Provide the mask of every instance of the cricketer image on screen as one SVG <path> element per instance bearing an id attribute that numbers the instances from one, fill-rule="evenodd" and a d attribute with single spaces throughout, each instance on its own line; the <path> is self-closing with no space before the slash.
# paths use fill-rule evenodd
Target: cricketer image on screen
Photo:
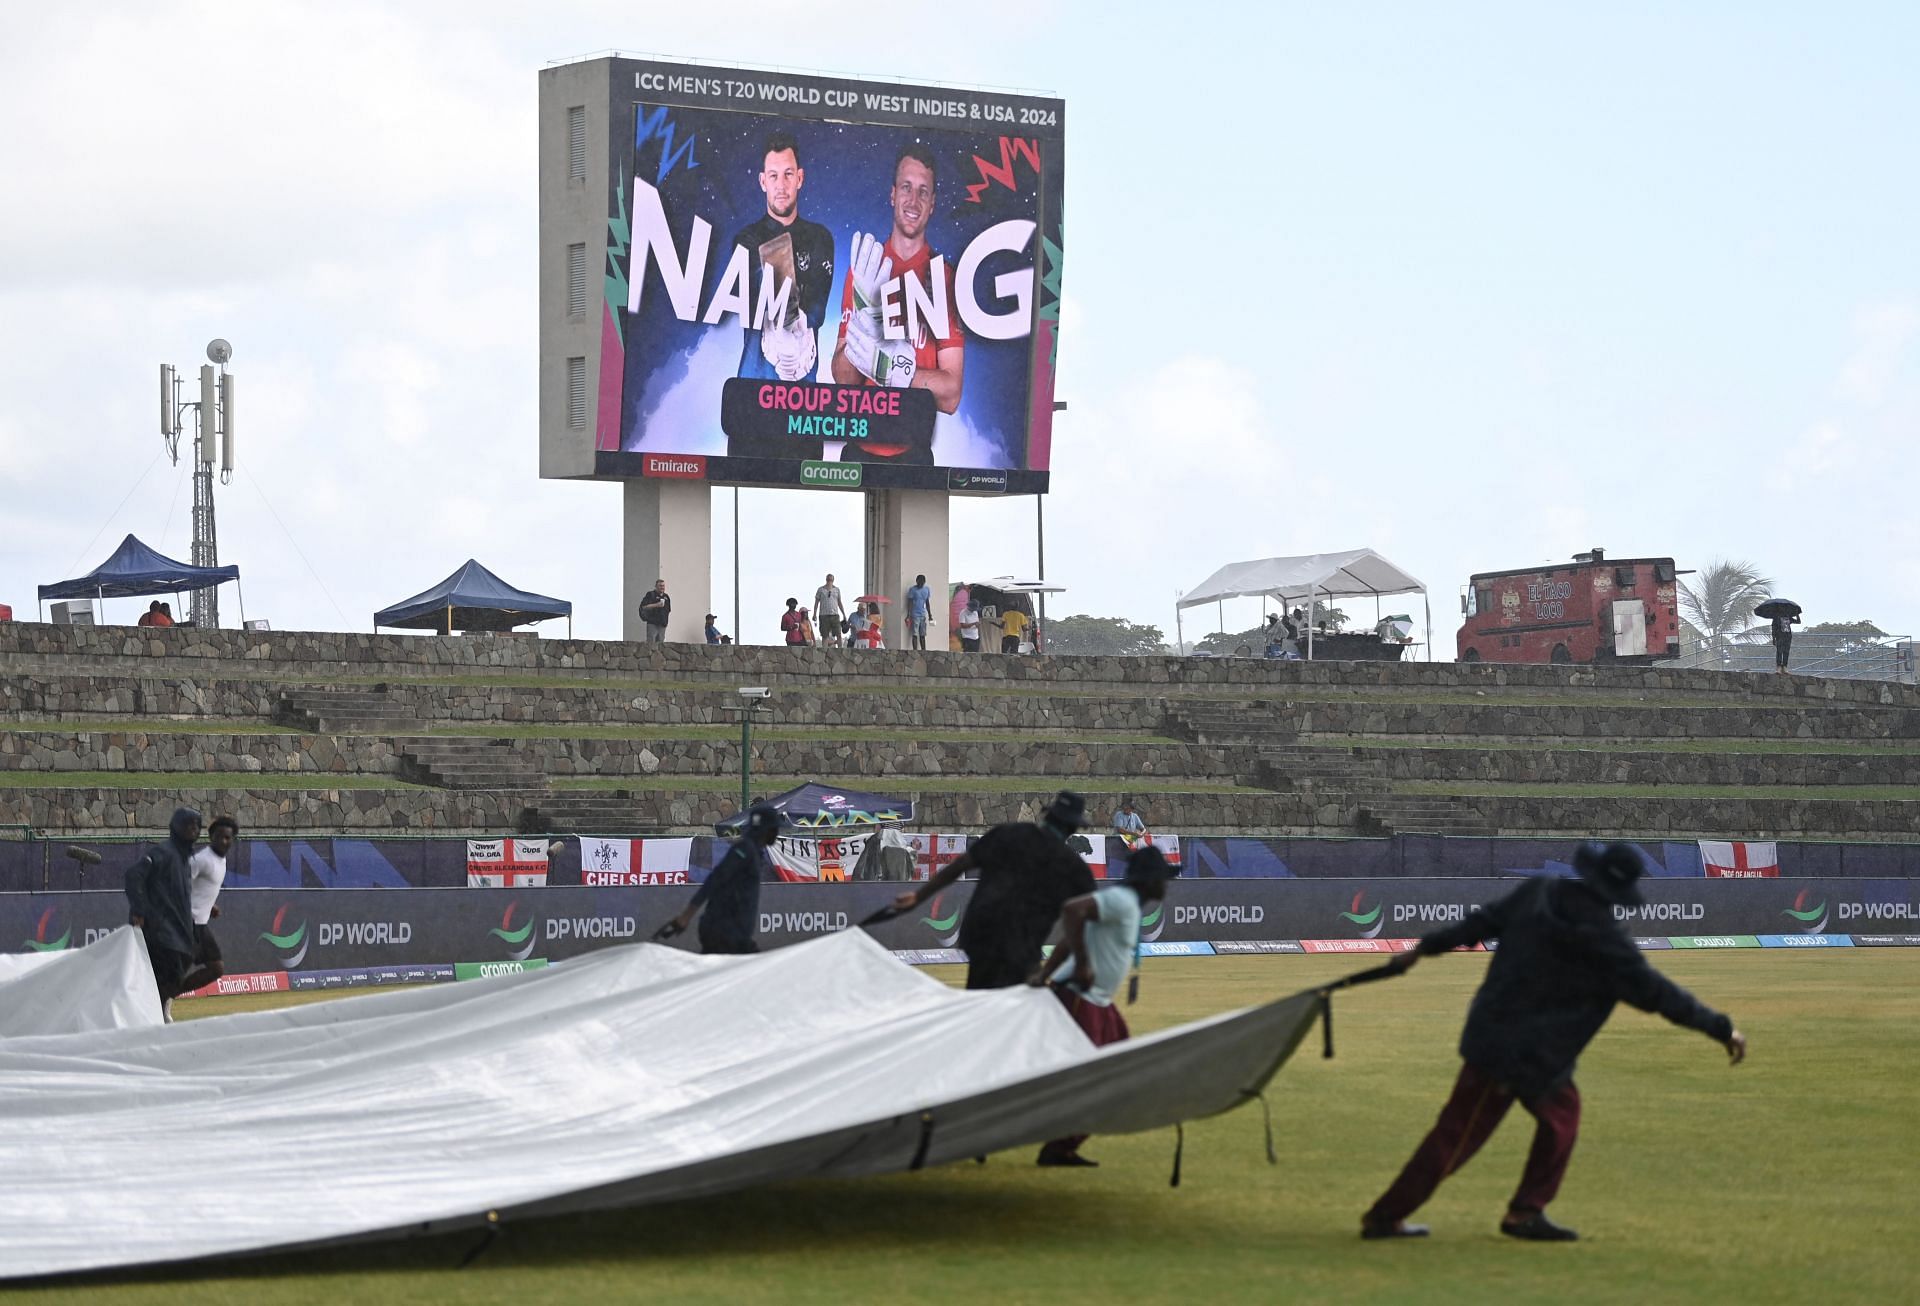
<path id="1" fill-rule="evenodd" d="M 639 103 L 632 108 L 630 160 L 615 177 L 611 229 L 626 233 L 624 304 L 610 302 L 617 339 L 617 406 L 601 414 L 598 463 L 606 473 L 682 475 L 694 467 L 711 481 L 970 490 L 1043 489 L 1047 467 L 1047 431 L 1035 432 L 1035 409 L 1050 411 L 1058 304 L 1060 141 L 1019 135 L 1004 123 L 970 130 L 812 120 L 785 115 Z"/>

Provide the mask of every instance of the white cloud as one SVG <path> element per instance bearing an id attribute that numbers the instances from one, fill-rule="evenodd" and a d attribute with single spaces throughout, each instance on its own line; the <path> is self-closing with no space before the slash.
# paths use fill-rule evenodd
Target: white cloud
<path id="1" fill-rule="evenodd" d="M 1920 340 L 1920 309 L 1908 301 L 1879 305 L 1861 312 L 1854 323 L 1855 348 L 1841 369 L 1836 389 L 1841 398 L 1868 407 L 1880 403 L 1904 370 L 1911 373 L 1920 354 L 1914 347 Z"/>

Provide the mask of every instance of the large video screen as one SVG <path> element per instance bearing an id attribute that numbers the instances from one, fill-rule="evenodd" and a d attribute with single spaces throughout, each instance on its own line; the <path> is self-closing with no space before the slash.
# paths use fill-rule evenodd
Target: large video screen
<path id="1" fill-rule="evenodd" d="M 834 488 L 907 488 L 972 493 L 1041 492 L 1047 487 L 1061 264 L 1061 104 L 1036 98 L 662 65 L 620 65 L 635 71 L 616 82 L 610 261 L 609 303 L 595 469 L 598 474 Z"/>

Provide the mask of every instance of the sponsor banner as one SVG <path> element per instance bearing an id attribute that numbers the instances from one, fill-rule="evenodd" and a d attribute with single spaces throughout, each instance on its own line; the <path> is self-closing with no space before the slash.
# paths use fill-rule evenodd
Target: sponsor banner
<path id="1" fill-rule="evenodd" d="M 863 465 L 856 462 L 837 462 L 803 461 L 800 466 L 799 483 L 804 486 L 844 489 L 860 489 L 863 482 Z"/>
<path id="2" fill-rule="evenodd" d="M 263 972 L 265 973 L 225 974 L 211 984 L 179 995 L 185 997 L 225 996 L 287 991 L 289 986 L 287 973 L 282 972 Z"/>
<path id="3" fill-rule="evenodd" d="M 1866 947 L 1885 947 L 1889 946 L 1908 947 L 1920 947 L 1920 934 L 1886 935 L 1879 934 L 1865 935 L 1856 934 L 1850 936 L 1855 946 Z"/>
<path id="4" fill-rule="evenodd" d="M 478 962 L 458 962 L 453 964 L 453 979 L 458 980 L 476 979 L 543 969 L 549 965 L 545 958 L 531 958 L 524 960 L 513 960 Z"/>
<path id="5" fill-rule="evenodd" d="M 702 480 L 706 479 L 708 468 L 706 456 L 697 455 L 677 455 L 645 454 L 642 459 L 642 473 L 646 477 Z"/>
<path id="6" fill-rule="evenodd" d="M 1306 939 L 1300 941 L 1304 951 L 1308 953 L 1389 953 L 1408 950 L 1418 941 L 1412 940 L 1374 939 Z"/>
<path id="7" fill-rule="evenodd" d="M 1700 841 L 1699 848 L 1705 876 L 1712 878 L 1779 878 L 1778 845 L 1774 842 L 1726 842 Z"/>
<path id="8" fill-rule="evenodd" d="M 548 878 L 548 838 L 532 839 L 510 838 L 467 841 L 467 883 L 470 888 L 529 888 L 546 886 Z"/>
<path id="9" fill-rule="evenodd" d="M 1161 941 L 1157 942 L 1142 942 L 1139 946 L 1139 955 L 1144 958 L 1151 957 L 1190 956 L 1207 956 L 1214 955 L 1214 948 L 1211 943 L 1204 941 L 1186 941 L 1180 942 Z"/>
<path id="10" fill-rule="evenodd" d="M 452 964 L 427 964 L 425 965 L 347 968 L 301 972 L 289 976 L 289 989 L 296 991 L 361 987 L 380 985 L 429 983 L 450 981 L 456 978 Z"/>
<path id="11" fill-rule="evenodd" d="M 1767 948 L 1800 947 L 1853 947 L 1853 937 L 1842 934 L 1824 934 L 1757 935 L 1760 946 Z"/>
<path id="12" fill-rule="evenodd" d="M 1676 949 L 1719 949 L 1756 948 L 1761 946 L 1758 937 L 1753 935 L 1720 935 L 1716 936 L 1671 936 L 1669 940 L 1671 946 Z"/>
<path id="13" fill-rule="evenodd" d="M 1667 950 L 1673 947 L 1671 940 L 1663 936 L 1636 936 L 1634 941 L 1641 950 Z"/>
<path id="14" fill-rule="evenodd" d="M 1301 954 L 1306 951 L 1300 940 L 1220 940 L 1212 944 L 1217 955 L 1269 954 Z"/>
<path id="15" fill-rule="evenodd" d="M 966 953 L 956 948 L 936 948 L 934 949 L 914 949 L 896 950 L 894 955 L 909 965 L 964 964 L 967 960 Z"/>

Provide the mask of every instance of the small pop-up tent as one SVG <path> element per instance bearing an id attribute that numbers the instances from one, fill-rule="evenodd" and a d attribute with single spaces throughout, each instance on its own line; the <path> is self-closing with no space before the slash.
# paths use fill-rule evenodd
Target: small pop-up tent
<path id="1" fill-rule="evenodd" d="M 435 587 L 374 614 L 375 628 L 386 627 L 455 631 L 503 631 L 557 617 L 566 617 L 571 638 L 571 602 L 535 594 L 512 587 L 475 560 L 470 559 Z"/>
<path id="2" fill-rule="evenodd" d="M 1262 559 L 1225 565 L 1176 602 L 1176 619 L 1180 610 L 1236 597 L 1263 596 L 1285 603 L 1305 600 L 1309 610 L 1308 654 L 1312 654 L 1312 611 L 1321 599 L 1362 596 L 1380 597 L 1415 592 L 1422 594 L 1429 654 L 1431 658 L 1431 617 L 1424 584 L 1369 548 L 1341 552 Z"/>
<path id="3" fill-rule="evenodd" d="M 182 563 L 159 554 L 130 533 L 107 560 L 87 575 L 75 579 L 37 587 L 40 602 L 65 599 L 96 599 L 170 594 L 179 595 L 233 581 L 238 594 L 239 570 L 237 565 L 205 567 Z M 244 623 L 244 597 L 240 595 L 240 604 Z"/>
<path id="4" fill-rule="evenodd" d="M 824 831 L 912 822 L 915 809 L 913 802 L 816 783 L 809 783 L 765 801 L 781 813 L 786 827 L 803 831 Z M 741 812 L 715 824 L 715 830 L 722 835 L 739 834 L 746 826 L 746 813 Z"/>

